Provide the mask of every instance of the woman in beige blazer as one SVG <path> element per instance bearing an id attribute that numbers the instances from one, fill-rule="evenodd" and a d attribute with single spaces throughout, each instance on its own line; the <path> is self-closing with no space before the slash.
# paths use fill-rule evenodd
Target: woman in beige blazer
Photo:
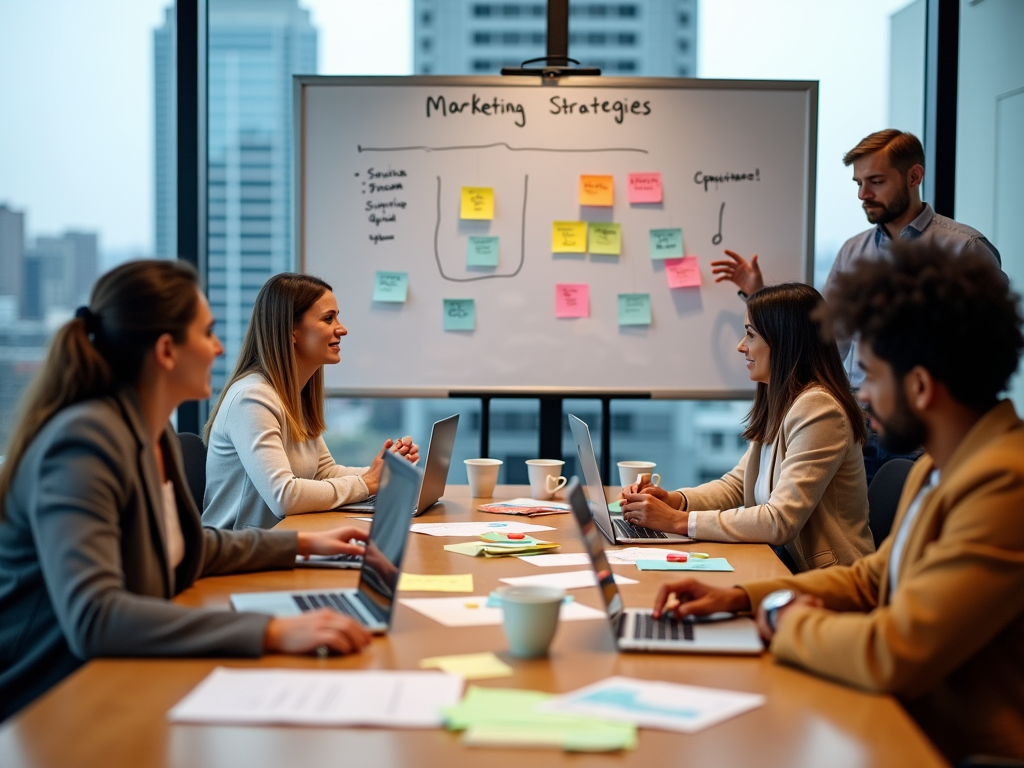
<path id="1" fill-rule="evenodd" d="M 627 522 L 711 541 L 768 543 L 793 570 L 803 571 L 838 564 L 847 565 L 874 551 L 868 520 L 867 490 L 861 446 L 865 436 L 864 417 L 849 389 L 834 340 L 825 340 L 815 312 L 823 299 L 815 289 L 802 284 L 793 283 L 763 288 L 749 298 L 744 336 L 737 348 L 746 358 L 750 379 L 758 384 L 744 435 L 751 443 L 737 466 L 719 480 L 670 492 L 650 485 L 625 487 L 623 510 Z"/>

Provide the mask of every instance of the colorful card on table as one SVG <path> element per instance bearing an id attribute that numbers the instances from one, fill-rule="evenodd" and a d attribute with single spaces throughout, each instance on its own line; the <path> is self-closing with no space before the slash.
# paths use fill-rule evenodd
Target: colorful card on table
<path id="1" fill-rule="evenodd" d="M 494 216 L 494 192 L 492 187 L 461 187 L 461 218 L 473 220 L 492 220 Z"/>
<path id="2" fill-rule="evenodd" d="M 614 188 L 614 178 L 610 175 L 580 175 L 579 204 L 586 206 L 595 206 L 608 207 L 613 206 Z"/>
<path id="3" fill-rule="evenodd" d="M 406 572 L 402 572 L 399 579 L 398 591 L 466 592 L 473 592 L 473 574 L 414 574 Z"/>
<path id="4" fill-rule="evenodd" d="M 621 232 L 621 224 L 617 223 L 589 222 L 588 229 L 589 253 L 597 255 L 620 255 L 622 247 Z"/>
<path id="5" fill-rule="evenodd" d="M 651 173 L 628 173 L 628 199 L 630 204 L 645 203 L 661 203 L 663 199 L 661 173 L 655 172 Z"/>
<path id="6" fill-rule="evenodd" d="M 666 229 L 650 229 L 649 234 L 649 242 L 650 256 L 652 260 L 683 258 L 683 233 L 681 228 L 668 228 Z"/>
<path id="7" fill-rule="evenodd" d="M 432 657 L 421 659 L 419 663 L 420 668 L 435 668 L 451 674 L 457 675 L 466 680 L 482 679 L 500 677 L 507 677 L 513 675 L 513 669 L 491 652 Z"/>
<path id="8" fill-rule="evenodd" d="M 670 288 L 699 287 L 702 283 L 697 256 L 685 256 L 679 259 L 668 259 L 664 261 L 667 281 Z"/>
<path id="9" fill-rule="evenodd" d="M 675 571 L 721 571 L 730 572 L 735 570 L 725 558 L 713 558 L 699 559 L 695 558 L 682 562 L 659 559 L 655 560 L 639 559 L 635 561 L 638 570 Z"/>
<path id="10" fill-rule="evenodd" d="M 467 250 L 467 266 L 497 266 L 499 262 L 499 238 L 495 236 L 469 236 Z"/>
<path id="11" fill-rule="evenodd" d="M 554 221 L 552 227 L 552 253 L 585 253 L 587 246 L 587 223 L 576 221 Z"/>
<path id="12" fill-rule="evenodd" d="M 618 322 L 620 326 L 643 325 L 650 325 L 652 321 L 650 295 L 645 293 L 618 294 Z"/>
<path id="13" fill-rule="evenodd" d="M 556 296 L 555 312 L 556 318 L 570 318 L 589 317 L 589 284 L 556 284 L 555 288 Z"/>
<path id="14" fill-rule="evenodd" d="M 444 331 L 475 331 L 475 299 L 443 299 L 443 307 L 444 317 L 443 326 Z"/>
<path id="15" fill-rule="evenodd" d="M 403 303 L 407 300 L 408 288 L 408 273 L 403 272 L 376 271 L 373 301 L 382 302 Z"/>

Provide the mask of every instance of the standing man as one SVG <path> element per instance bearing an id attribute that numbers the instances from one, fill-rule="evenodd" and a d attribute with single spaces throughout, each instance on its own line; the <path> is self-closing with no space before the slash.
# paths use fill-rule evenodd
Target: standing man
<path id="1" fill-rule="evenodd" d="M 837 274 L 828 302 L 841 330 L 857 335 L 864 380 L 858 394 L 884 444 L 897 452 L 922 443 L 926 451 L 906 481 L 891 535 L 871 554 L 853 564 L 720 589 L 687 578 L 663 586 L 655 602 L 655 616 L 669 608 L 679 615 L 701 615 L 718 611 L 757 611 L 759 630 L 777 659 L 861 689 L 895 694 L 952 763 L 973 752 L 1024 759 L 1024 427 L 1011 402 L 998 399 L 1017 367 L 1024 341 L 1018 298 L 989 257 L 921 243 L 894 245 L 889 259 L 860 261 L 854 270 Z M 667 602 L 671 593 L 680 601 L 673 609 Z"/>

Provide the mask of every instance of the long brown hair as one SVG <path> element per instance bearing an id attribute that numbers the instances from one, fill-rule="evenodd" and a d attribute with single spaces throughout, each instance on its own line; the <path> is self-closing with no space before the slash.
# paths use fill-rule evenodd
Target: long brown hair
<path id="1" fill-rule="evenodd" d="M 9 440 L 5 463 L 0 469 L 0 521 L 4 520 L 3 506 L 20 461 L 35 435 L 58 412 L 78 402 L 107 395 L 123 384 L 132 384 L 137 380 L 146 357 L 159 337 L 168 332 L 177 343 L 183 342 L 198 307 L 198 275 L 192 266 L 184 262 L 164 260 L 141 260 L 122 264 L 100 277 L 94 286 L 88 306 L 80 309 L 74 318 L 59 329 L 50 343 L 46 359 L 24 394 L 18 409 L 19 416 Z"/>
<path id="2" fill-rule="evenodd" d="M 763 288 L 750 296 L 747 306 L 750 323 L 769 347 L 769 384 L 758 383 L 754 401 L 743 436 L 749 440 L 764 444 L 774 442 L 787 412 L 797 397 L 811 385 L 820 386 L 834 397 L 846 413 L 856 440 L 862 443 L 866 436 L 864 415 L 853 396 L 834 339 L 823 333 L 822 322 L 818 309 L 823 302 L 822 295 L 812 287 L 799 283 L 785 283 Z"/>
<path id="3" fill-rule="evenodd" d="M 227 392 L 235 382 L 253 373 L 260 373 L 275 390 L 283 402 L 290 436 L 297 441 L 304 441 L 318 436 L 327 430 L 323 412 L 324 390 L 322 366 L 299 390 L 297 366 L 292 332 L 304 315 L 331 286 L 321 279 L 309 275 L 294 273 L 281 273 L 270 278 L 261 289 L 255 301 L 251 318 L 233 371 L 216 403 L 204 428 L 203 439 L 208 445 L 213 424 Z"/>

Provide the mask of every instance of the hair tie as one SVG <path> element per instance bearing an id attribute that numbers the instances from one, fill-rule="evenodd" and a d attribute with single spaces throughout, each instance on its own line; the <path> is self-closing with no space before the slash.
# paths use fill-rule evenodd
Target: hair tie
<path id="1" fill-rule="evenodd" d="M 91 335 L 95 333 L 97 316 L 90 310 L 88 306 L 80 306 L 75 313 L 75 318 L 83 320 L 87 334 Z"/>

